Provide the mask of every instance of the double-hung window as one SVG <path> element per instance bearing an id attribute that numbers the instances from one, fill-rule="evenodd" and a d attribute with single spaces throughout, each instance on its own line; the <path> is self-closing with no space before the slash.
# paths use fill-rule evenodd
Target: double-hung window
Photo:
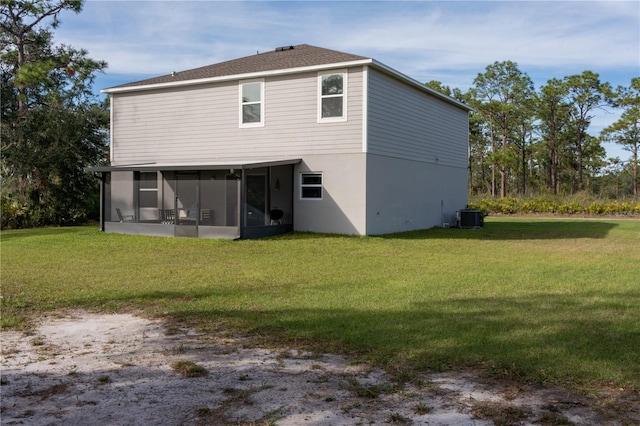
<path id="1" fill-rule="evenodd" d="M 239 119 L 240 123 L 240 127 L 260 127 L 264 126 L 264 80 L 253 80 L 251 81 L 241 82 L 239 86 L 239 92 L 240 114 Z"/>
<path id="2" fill-rule="evenodd" d="M 318 74 L 318 121 L 323 122 L 346 121 L 347 117 L 347 72 L 334 72 Z"/>
<path id="3" fill-rule="evenodd" d="M 321 200 L 323 196 L 322 177 L 323 179 L 322 173 L 316 172 L 310 172 L 306 173 L 301 173 L 301 177 L 300 186 L 301 190 L 300 197 L 302 199 L 312 199 Z"/>

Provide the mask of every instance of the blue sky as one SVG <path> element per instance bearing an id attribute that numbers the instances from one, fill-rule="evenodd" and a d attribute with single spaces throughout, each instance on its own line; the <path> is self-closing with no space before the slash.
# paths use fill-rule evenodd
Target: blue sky
<path id="1" fill-rule="evenodd" d="M 62 23 L 55 32 L 57 42 L 88 50 L 90 58 L 108 61 L 108 69 L 97 81 L 96 90 L 145 78 L 193 68 L 271 50 L 279 46 L 305 43 L 371 57 L 419 81 L 439 80 L 445 84 L 466 91 L 478 74 L 495 61 L 513 60 L 532 78 L 538 88 L 552 78 L 559 78 L 589 70 L 599 73 L 601 80 L 616 85 L 630 86 L 631 78 L 640 76 L 640 1 L 632 1 L 249 1 L 158 1 L 88 0 L 80 14 L 64 13 L 61 17 Z M 595 112 L 590 131 L 593 136 L 620 116 L 618 112 L 609 110 Z M 606 145 L 608 155 L 628 159 L 630 154 L 613 145 Z"/>

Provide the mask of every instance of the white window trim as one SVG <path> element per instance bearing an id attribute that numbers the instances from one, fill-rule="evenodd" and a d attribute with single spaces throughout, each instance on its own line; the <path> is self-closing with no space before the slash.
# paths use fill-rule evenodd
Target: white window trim
<path id="1" fill-rule="evenodd" d="M 328 71 L 318 72 L 317 81 L 317 123 L 343 122 L 347 121 L 347 110 L 348 88 L 348 74 L 346 69 L 339 69 Z M 332 117 L 322 118 L 322 77 L 328 75 L 332 75 L 334 74 L 341 74 L 343 78 L 343 93 L 340 95 L 333 95 L 333 97 L 342 96 L 342 107 L 343 115 L 340 117 Z"/>
<path id="2" fill-rule="evenodd" d="M 114 125 L 114 108 L 115 100 L 113 95 L 109 95 L 110 124 L 109 131 L 109 150 L 110 162 L 113 163 L 115 154 L 114 153 L 114 131 L 113 133 Z"/>
<path id="3" fill-rule="evenodd" d="M 257 79 L 245 80 L 239 81 L 238 89 L 239 109 L 239 128 L 247 128 L 264 127 L 265 119 L 265 81 L 262 77 L 262 79 Z M 249 104 L 260 104 L 260 122 L 250 123 L 243 123 L 243 105 L 246 105 L 243 102 L 242 92 L 244 84 L 248 84 L 250 83 L 260 83 L 260 101 L 258 102 L 246 103 Z"/>
<path id="4" fill-rule="evenodd" d="M 303 171 L 305 172 L 300 172 L 299 177 L 300 188 L 299 195 L 299 199 L 305 201 L 322 201 L 324 197 L 324 179 L 323 172 L 311 171 Z M 318 198 L 307 197 L 303 197 L 303 188 L 307 188 L 310 187 L 317 187 L 321 188 L 321 196 Z M 322 183 L 318 184 L 303 184 L 303 175 L 315 175 L 320 175 Z"/>

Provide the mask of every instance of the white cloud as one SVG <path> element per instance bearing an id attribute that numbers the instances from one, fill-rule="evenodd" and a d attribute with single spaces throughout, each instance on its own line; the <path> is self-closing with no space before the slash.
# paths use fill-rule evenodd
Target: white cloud
<path id="1" fill-rule="evenodd" d="M 372 19 L 352 28 L 353 37 L 347 37 L 346 45 L 354 50 L 373 49 L 385 54 L 409 56 L 414 69 L 478 69 L 496 60 L 513 60 L 524 66 L 530 65 L 560 68 L 565 66 L 600 67 L 639 66 L 638 40 L 640 15 L 637 7 L 624 4 L 627 8 L 618 7 L 609 12 L 603 9 L 601 4 L 581 2 L 482 3 L 480 7 L 467 7 L 470 3 L 453 4 L 427 3 L 410 16 L 402 15 Z"/>
<path id="2" fill-rule="evenodd" d="M 287 44 L 309 43 L 373 57 L 415 78 L 452 71 L 476 74 L 495 60 L 514 60 L 524 68 L 529 66 L 553 68 L 598 69 L 640 66 L 640 12 L 637 2 L 318 2 L 229 2 L 89 1 L 80 15 L 72 17 L 67 16 L 56 35 L 67 43 L 88 48 L 93 57 L 109 61 L 109 72 L 159 74 L 239 57 Z"/>

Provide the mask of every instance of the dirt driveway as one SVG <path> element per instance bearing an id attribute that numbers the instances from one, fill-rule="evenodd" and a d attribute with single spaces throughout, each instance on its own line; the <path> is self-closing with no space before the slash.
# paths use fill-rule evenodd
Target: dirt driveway
<path id="1" fill-rule="evenodd" d="M 639 412 L 612 417 L 583 398 L 573 397 L 557 391 L 486 382 L 471 373 L 427 374 L 403 385 L 395 383 L 382 371 L 354 364 L 339 355 L 302 353 L 294 349 L 270 350 L 253 347 L 244 340 L 201 335 L 191 330 L 168 327 L 162 321 L 153 321 L 129 314 L 100 314 L 74 312 L 39 319 L 29 333 L 6 331 L 1 332 L 2 404 L 1 421 L 3 425 L 236 425 L 240 424 L 315 425 L 413 424 L 418 425 L 563 424 L 637 424 Z"/>

